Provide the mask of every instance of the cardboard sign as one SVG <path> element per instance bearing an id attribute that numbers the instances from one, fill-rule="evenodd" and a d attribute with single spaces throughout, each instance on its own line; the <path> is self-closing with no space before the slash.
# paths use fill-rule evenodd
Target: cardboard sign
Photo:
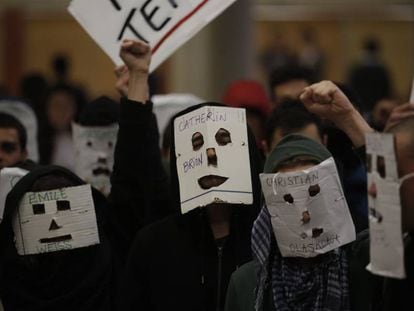
<path id="1" fill-rule="evenodd" d="M 148 42 L 152 49 L 151 72 L 176 50 L 227 8 L 237 0 L 107 0 L 73 0 L 70 4 L 68 10 L 87 32 L 117 65 L 123 64 L 119 56 L 120 44 L 123 39 L 138 39 Z"/>
<path id="2" fill-rule="evenodd" d="M 19 255 L 36 254 L 70 250 L 93 245 L 100 244 L 95 209 L 90 185 L 79 186 L 57 189 L 41 192 L 30 192 L 25 194 L 22 199 L 16 215 L 13 220 L 13 228 L 16 240 L 15 242 L 17 251 Z"/>
<path id="3" fill-rule="evenodd" d="M 368 175 L 368 196 L 369 218 L 370 242 L 370 255 L 371 261 L 368 269 L 375 274 L 388 277 L 401 278 L 405 278 L 404 255 L 404 249 L 401 216 L 400 183 L 398 178 L 398 174 L 394 143 L 394 137 L 392 134 L 370 133 L 365 136 L 366 140 L 366 144 Z M 375 188 L 376 196 L 374 197 L 369 194 Z"/>
<path id="4" fill-rule="evenodd" d="M 267 208 L 271 216 L 272 227 L 282 256 L 287 257 L 313 257 L 330 251 L 355 240 L 355 229 L 343 191 L 340 182 L 338 174 L 333 158 L 329 158 L 317 166 L 305 170 L 287 173 L 267 174 L 261 174 L 260 177 Z"/>
<path id="5" fill-rule="evenodd" d="M 13 116 L 22 123 L 26 130 L 27 136 L 27 144 L 28 158 L 35 162 L 39 162 L 39 155 L 37 137 L 38 126 L 37 121 L 36 115 L 32 109 L 28 104 L 14 100 L 0 100 L 0 112 L 4 112 Z"/>
<path id="6" fill-rule="evenodd" d="M 176 162 L 180 188 L 181 208 L 183 214 L 198 207 L 207 205 L 214 202 L 224 202 L 232 204 L 252 204 L 253 200 L 252 191 L 248 140 L 246 118 L 246 113 L 244 109 L 206 106 L 193 111 L 174 120 Z"/>
<path id="7" fill-rule="evenodd" d="M 156 115 L 158 127 L 160 135 L 164 135 L 163 134 L 171 118 L 177 113 L 191 106 L 204 102 L 203 100 L 191 94 L 168 94 L 164 95 L 155 95 L 151 98 L 154 105 L 153 110 L 154 114 Z M 160 139 L 160 145 L 162 142 Z"/>
<path id="8" fill-rule="evenodd" d="M 0 223 L 2 222 L 5 206 L 6 199 L 8 194 L 19 180 L 28 173 L 28 171 L 15 167 L 6 167 L 0 170 Z"/>
<path id="9" fill-rule="evenodd" d="M 110 181 L 110 177 L 112 172 L 114 161 L 114 153 L 117 137 L 118 129 L 118 125 L 116 124 L 104 127 L 86 127 L 73 123 L 72 126 L 72 131 L 75 154 L 75 173 L 84 180 L 100 191 L 105 195 L 109 195 L 111 186 Z"/>

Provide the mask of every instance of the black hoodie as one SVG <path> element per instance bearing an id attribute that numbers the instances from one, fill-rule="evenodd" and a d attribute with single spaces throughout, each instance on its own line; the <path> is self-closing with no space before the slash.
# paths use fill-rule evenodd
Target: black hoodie
<path id="1" fill-rule="evenodd" d="M 6 310 L 16 311 L 21 310 L 41 311 L 56 310 L 75 310 L 79 311 L 112 310 L 117 279 L 120 272 L 121 261 L 115 257 L 116 252 L 114 246 L 118 243 L 112 239 L 117 235 L 113 233 L 115 229 L 107 220 L 108 207 L 105 198 L 94 188 L 92 192 L 95 207 L 100 240 L 100 244 L 72 250 L 41 254 L 22 256 L 18 255 L 14 242 L 14 234 L 12 226 L 12 219 L 18 208 L 20 201 L 26 192 L 30 192 L 32 187 L 37 180 L 43 176 L 56 175 L 63 176 L 71 186 L 83 185 L 84 183 L 80 178 L 64 168 L 54 166 L 36 167 L 19 181 L 7 197 L 3 221 L 0 227 L 0 245 L 2 274 L 0 280 L 0 297 Z"/>
<path id="2" fill-rule="evenodd" d="M 262 170 L 261 158 L 252 133 L 248 131 L 250 162 L 253 190 L 253 204 L 245 206 L 236 206 L 233 210 L 230 227 L 230 234 L 224 242 L 218 244 L 214 238 L 205 209 L 197 209 L 183 215 L 178 213 L 165 219 L 152 224 L 142 230 L 138 233 L 131 249 L 122 285 L 122 298 L 120 310 L 223 310 L 226 290 L 230 275 L 237 268 L 251 259 L 250 242 L 250 234 L 253 222 L 260 208 L 260 189 L 259 174 Z M 173 208 L 178 211 L 180 199 L 176 163 L 174 139 L 172 140 L 170 157 L 171 169 L 171 195 Z M 175 118 L 204 106 L 220 106 L 215 103 L 207 103 L 189 108 L 177 114 Z M 170 137 L 174 137 L 174 128 Z M 154 129 L 148 129 L 149 133 Z"/>

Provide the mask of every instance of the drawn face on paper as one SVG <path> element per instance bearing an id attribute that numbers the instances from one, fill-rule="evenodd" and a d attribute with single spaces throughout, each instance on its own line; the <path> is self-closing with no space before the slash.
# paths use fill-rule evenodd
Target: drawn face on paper
<path id="1" fill-rule="evenodd" d="M 72 187 L 40 192 L 30 192 L 25 194 L 21 201 L 17 212 L 13 219 L 13 227 L 16 241 L 15 241 L 18 254 L 23 255 L 45 253 L 68 250 L 99 244 L 99 237 L 95 211 L 90 185 L 84 185 L 82 186 Z"/>
<path id="2" fill-rule="evenodd" d="M 404 252 L 402 230 L 400 188 L 394 142 L 394 136 L 390 134 L 371 133 L 366 135 L 367 166 L 368 174 L 368 196 L 370 239 L 371 263 L 370 268 L 373 273 L 385 276 L 401 278 L 405 276 L 404 263 Z"/>
<path id="3" fill-rule="evenodd" d="M 118 129 L 118 125 L 114 125 L 106 127 L 84 127 L 76 124 L 72 124 L 73 132 L 73 138 L 75 149 L 76 162 L 75 171 L 80 177 L 106 195 L 108 195 L 110 191 L 110 177 L 112 170 L 114 159 L 114 152 Z"/>
<path id="4" fill-rule="evenodd" d="M 281 254 L 285 257 L 313 257 L 330 251 L 354 240 L 355 236 L 355 229 L 341 185 L 334 161 L 330 158 L 318 165 L 307 169 L 287 173 L 267 174 L 261 174 L 261 181 L 267 207 L 271 216 L 272 225 Z"/>
<path id="5" fill-rule="evenodd" d="M 179 179 L 181 204 L 183 213 L 200 206 L 204 206 L 214 202 L 224 202 L 236 204 L 252 204 L 252 191 L 250 171 L 250 164 L 245 110 L 241 109 L 222 107 L 202 107 L 174 120 L 176 154 L 177 160 L 177 170 Z"/>

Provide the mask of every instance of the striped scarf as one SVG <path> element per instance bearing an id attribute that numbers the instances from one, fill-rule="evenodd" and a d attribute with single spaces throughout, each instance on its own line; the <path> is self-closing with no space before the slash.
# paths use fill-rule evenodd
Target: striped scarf
<path id="1" fill-rule="evenodd" d="M 255 294 L 255 311 L 262 310 L 264 293 L 267 287 L 267 283 L 270 279 L 275 311 L 299 311 L 308 310 L 317 311 L 321 310 L 334 311 L 338 310 L 345 311 L 350 311 L 348 285 L 348 265 L 345 251 L 339 248 L 326 254 L 319 255 L 316 263 L 307 264 L 303 261 L 282 257 L 277 246 L 272 259 L 271 250 L 273 229 L 271 223 L 271 217 L 266 207 L 263 207 L 253 226 L 252 235 L 252 249 L 254 259 L 259 263 L 258 276 L 258 281 Z M 271 270 L 271 276 L 268 278 L 268 270 Z"/>

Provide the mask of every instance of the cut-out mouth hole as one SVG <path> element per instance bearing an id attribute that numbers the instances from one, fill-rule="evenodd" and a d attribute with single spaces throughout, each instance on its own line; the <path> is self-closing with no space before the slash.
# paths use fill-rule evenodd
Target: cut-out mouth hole
<path id="1" fill-rule="evenodd" d="M 312 237 L 315 238 L 319 237 L 323 232 L 323 228 L 313 228 L 312 231 Z"/>
<path id="2" fill-rule="evenodd" d="M 198 179 L 198 183 L 201 188 L 206 190 L 211 188 L 219 186 L 225 182 L 229 179 L 228 177 L 224 177 L 216 175 L 206 175 L 208 176 L 204 176 Z"/>
<path id="3" fill-rule="evenodd" d="M 99 175 L 103 175 L 110 176 L 111 175 L 111 171 L 107 168 L 102 167 L 98 167 L 98 168 L 92 170 L 92 174 L 95 176 Z"/>
<path id="4" fill-rule="evenodd" d="M 290 194 L 285 194 L 283 198 L 287 203 L 292 204 L 294 203 L 294 199 L 292 195 Z"/>
<path id="5" fill-rule="evenodd" d="M 51 238 L 44 238 L 40 239 L 40 243 L 54 243 L 61 242 L 73 239 L 71 234 L 67 234 L 69 235 L 65 235 Z"/>

